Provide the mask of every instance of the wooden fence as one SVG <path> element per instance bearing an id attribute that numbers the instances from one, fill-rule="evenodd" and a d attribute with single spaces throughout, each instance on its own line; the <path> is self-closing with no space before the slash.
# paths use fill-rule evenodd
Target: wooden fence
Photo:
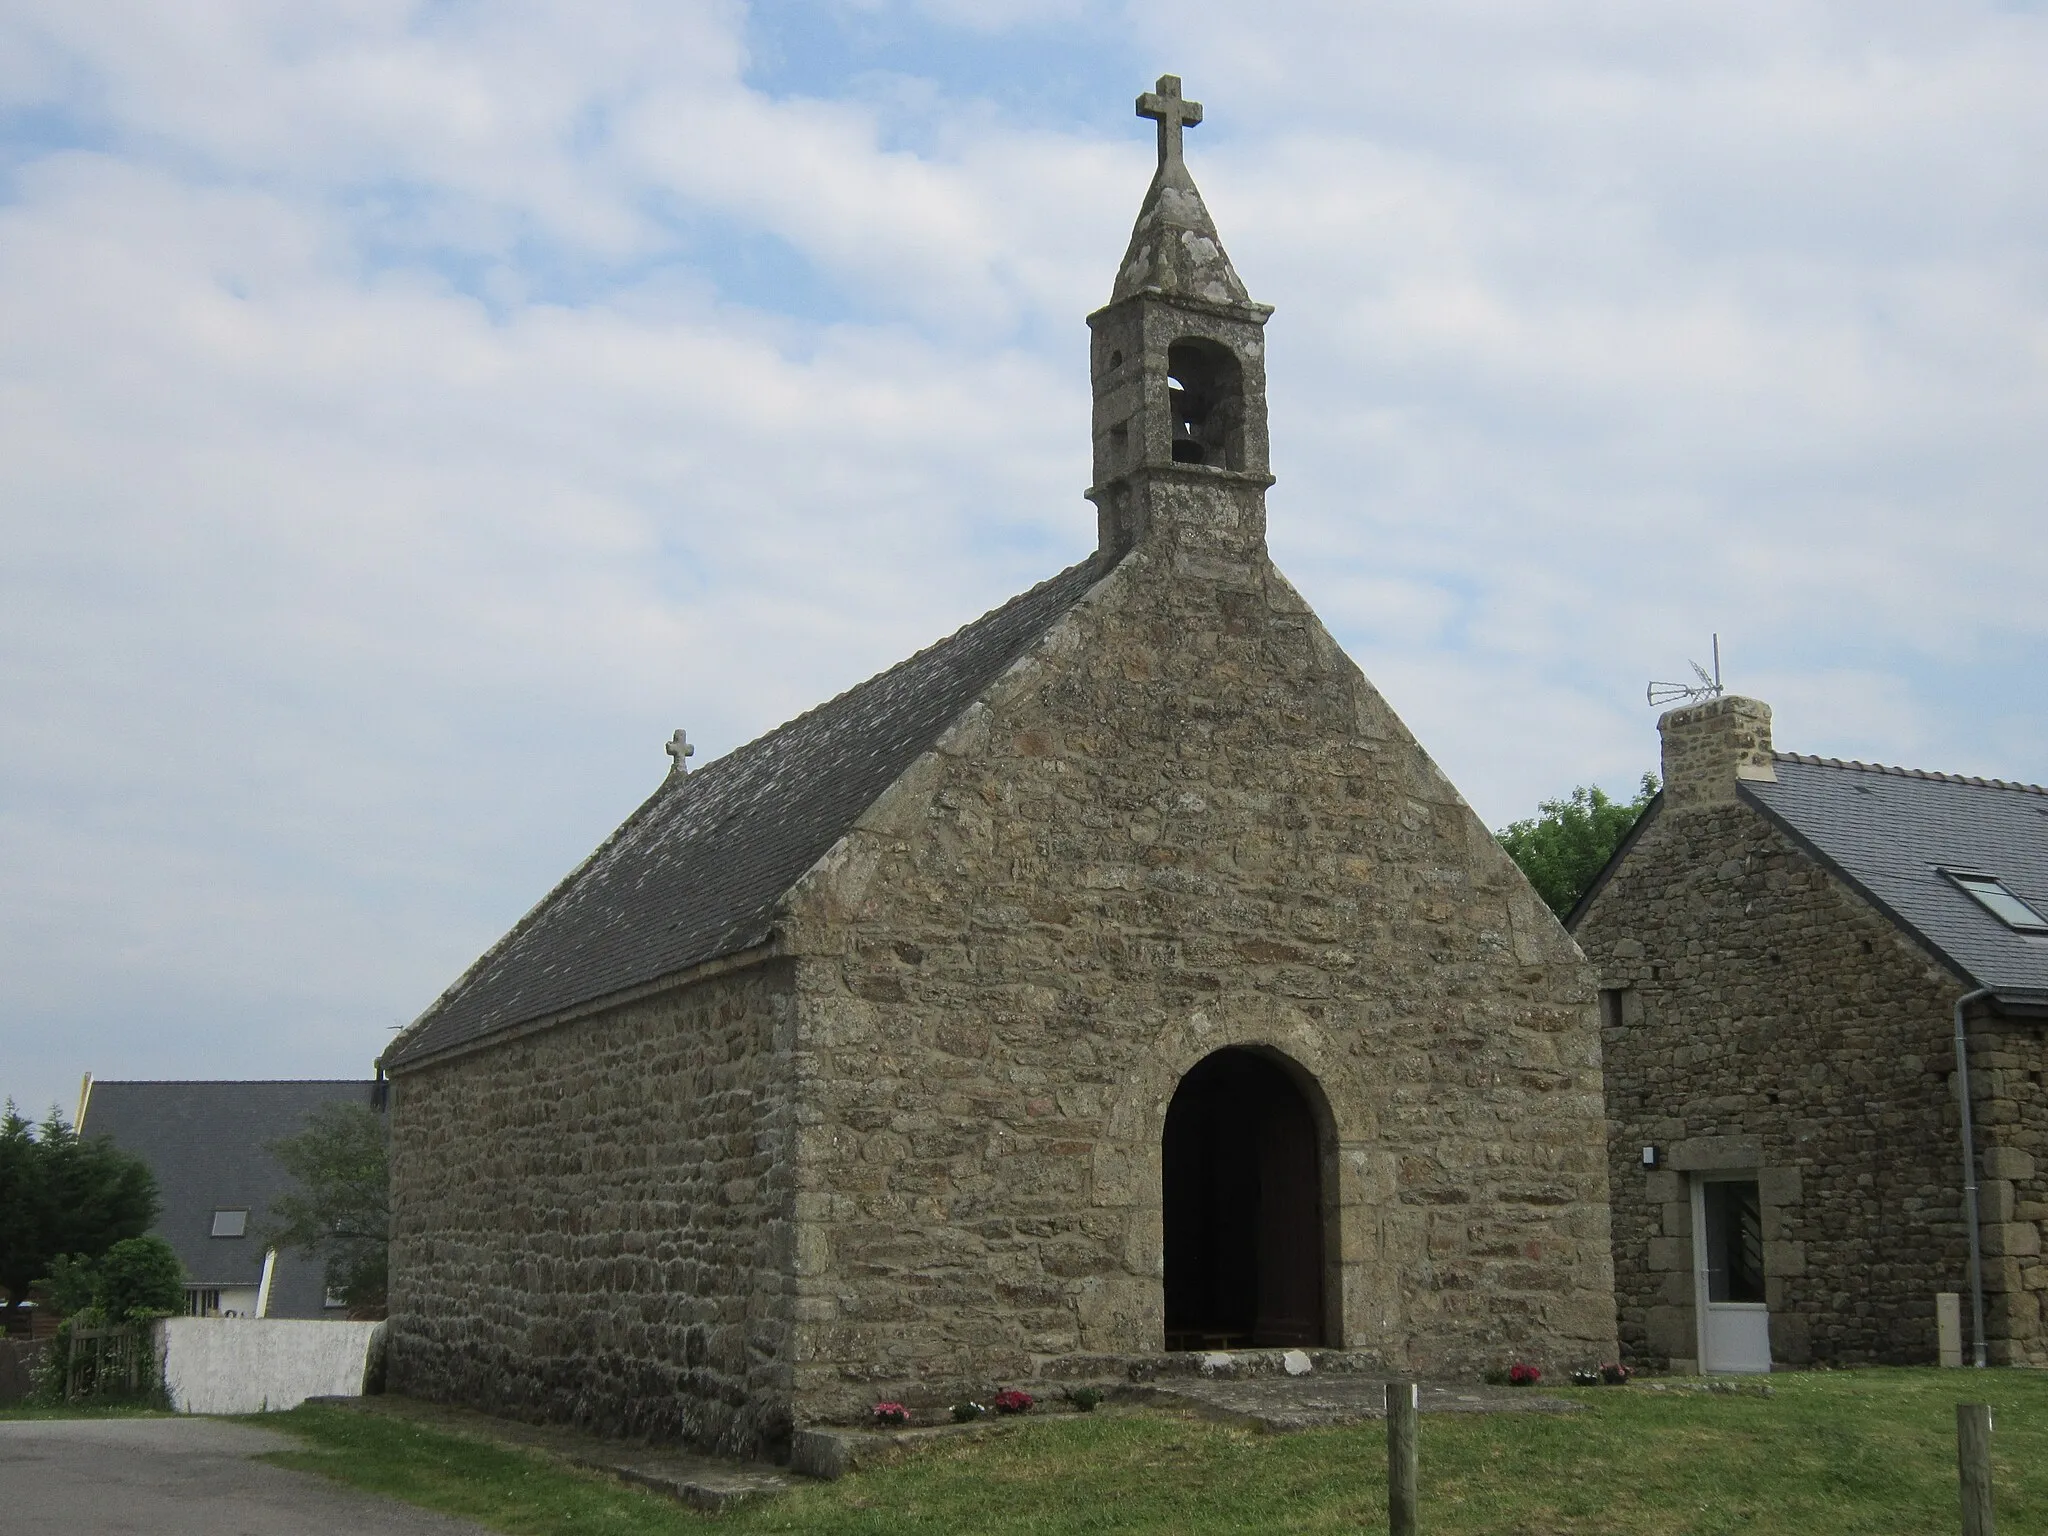
<path id="1" fill-rule="evenodd" d="M 147 1325 L 124 1324 L 95 1326 L 73 1325 L 69 1337 L 65 1379 L 65 1400 L 122 1393 L 132 1395 L 152 1384 L 155 1367 L 152 1331 Z"/>

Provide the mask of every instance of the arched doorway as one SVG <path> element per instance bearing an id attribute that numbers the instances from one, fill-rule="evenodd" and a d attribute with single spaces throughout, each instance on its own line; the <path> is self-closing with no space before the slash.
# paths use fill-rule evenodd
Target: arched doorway
<path id="1" fill-rule="evenodd" d="M 1300 1086 L 1274 1058 L 1250 1049 L 1227 1048 L 1205 1058 L 1185 1075 L 1167 1111 L 1163 1143 L 1166 1348 L 1174 1350 L 1320 1346 L 1324 1338 L 1324 1209 L 1321 1161 L 1315 1111 Z"/>

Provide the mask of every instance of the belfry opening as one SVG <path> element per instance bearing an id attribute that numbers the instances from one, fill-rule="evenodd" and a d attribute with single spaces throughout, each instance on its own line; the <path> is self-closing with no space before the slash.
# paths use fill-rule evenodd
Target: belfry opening
<path id="1" fill-rule="evenodd" d="M 1325 1204 L 1318 1118 L 1308 1095 L 1279 1060 L 1255 1050 L 1229 1047 L 1204 1058 L 1182 1079 L 1166 1114 L 1162 1158 L 1165 1268 L 1165 1347 L 1170 1350 L 1322 1346 L 1325 1340 Z"/>
<path id="2" fill-rule="evenodd" d="M 1232 469 L 1241 467 L 1242 375 L 1236 359 L 1226 347 L 1200 339 L 1187 339 L 1170 346 L 1168 357 L 1172 455 L 1174 463 L 1201 464 Z"/>

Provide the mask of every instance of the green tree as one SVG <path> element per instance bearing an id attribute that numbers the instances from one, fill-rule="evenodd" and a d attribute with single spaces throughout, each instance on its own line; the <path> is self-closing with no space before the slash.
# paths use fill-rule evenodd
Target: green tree
<path id="1" fill-rule="evenodd" d="M 273 1202 L 265 1237 L 276 1245 L 323 1258 L 327 1286 L 340 1293 L 352 1310 L 381 1312 L 386 1302 L 390 1216 L 386 1126 L 384 1116 L 362 1104 L 330 1103 L 313 1112 L 304 1131 L 270 1144 L 268 1149 L 295 1180 L 298 1188 Z"/>
<path id="2" fill-rule="evenodd" d="M 3 1322 L 27 1299 L 30 1288 L 49 1274 L 55 1261 L 68 1254 L 96 1260 L 121 1240 L 140 1237 L 157 1217 L 159 1201 L 155 1180 L 146 1163 L 101 1138 L 81 1139 L 53 1107 L 39 1127 L 20 1115 L 10 1099 L 0 1117 L 0 1287 L 6 1294 Z"/>
<path id="3" fill-rule="evenodd" d="M 1597 786 L 1576 786 L 1568 797 L 1541 802 L 1538 817 L 1512 823 L 1496 836 L 1548 906 L 1561 920 L 1572 910 L 1632 828 L 1659 788 L 1655 774 L 1645 773 L 1635 800 L 1617 803 Z"/>
<path id="4" fill-rule="evenodd" d="M 67 1317 L 92 1309 L 113 1323 L 137 1321 L 183 1312 L 185 1301 L 185 1278 L 182 1264 L 168 1242 L 153 1235 L 117 1241 L 95 1260 L 81 1255 L 57 1255 L 37 1290 Z"/>

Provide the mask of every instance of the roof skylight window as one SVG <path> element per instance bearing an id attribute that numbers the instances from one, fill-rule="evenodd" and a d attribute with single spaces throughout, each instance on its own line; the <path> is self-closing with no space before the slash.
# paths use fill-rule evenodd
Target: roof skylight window
<path id="1" fill-rule="evenodd" d="M 216 1209 L 213 1214 L 211 1234 L 214 1238 L 239 1238 L 246 1236 L 248 1211 L 244 1209 Z"/>
<path id="2" fill-rule="evenodd" d="M 1979 873 L 1944 870 L 1945 874 L 1960 888 L 1972 897 L 1987 911 L 2016 932 L 2032 934 L 2048 934 L 2048 922 L 2025 901 L 2006 887 L 1997 877 Z"/>

